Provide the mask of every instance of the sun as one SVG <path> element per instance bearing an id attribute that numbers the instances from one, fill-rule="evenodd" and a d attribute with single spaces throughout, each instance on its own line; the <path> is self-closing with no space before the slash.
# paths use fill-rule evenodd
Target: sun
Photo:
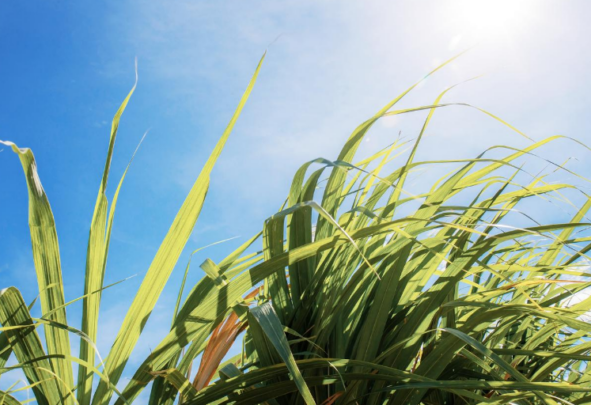
<path id="1" fill-rule="evenodd" d="M 448 16 L 448 21 L 459 35 L 471 42 L 493 41 L 500 40 L 508 40 L 523 33 L 527 29 L 532 3 L 527 1 L 483 0 L 459 0 L 449 3 Z"/>

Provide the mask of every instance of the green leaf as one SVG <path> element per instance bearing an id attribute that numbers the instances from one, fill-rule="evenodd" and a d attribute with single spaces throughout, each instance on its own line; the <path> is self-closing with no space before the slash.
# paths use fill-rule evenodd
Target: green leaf
<path id="1" fill-rule="evenodd" d="M 51 319 L 63 324 L 67 323 L 66 311 L 64 307 L 64 294 L 58 241 L 54 218 L 47 196 L 43 188 L 37 169 L 37 165 L 32 151 L 27 148 L 19 148 L 12 142 L 0 141 L 0 143 L 7 145 L 18 155 L 26 177 L 29 200 L 29 223 L 34 261 L 40 295 L 42 313 L 48 313 L 52 311 Z M 66 331 L 50 328 L 45 330 L 45 337 L 48 354 L 70 355 L 70 341 Z M 70 388 L 74 386 L 72 368 L 69 362 L 56 358 L 51 360 L 52 368 L 60 379 Z M 75 399 L 67 398 L 66 403 L 71 404 Z M 55 310 L 58 306 L 62 309 Z"/>
<path id="2" fill-rule="evenodd" d="M 261 306 L 252 308 L 249 312 L 265 334 L 274 349 L 286 365 L 290 373 L 294 380 L 296 385 L 306 404 L 311 405 L 315 405 L 316 403 L 299 370 L 291 351 L 280 321 L 270 303 L 266 303 Z"/>
<path id="3" fill-rule="evenodd" d="M 0 391 L 0 405 L 22 405 L 22 403 L 17 400 L 6 392 Z"/>
<path id="4" fill-rule="evenodd" d="M 173 222 L 152 263 L 128 311 L 105 364 L 105 370 L 112 382 L 117 383 L 122 375 L 123 370 L 149 316 L 153 309 L 172 271 L 192 232 L 201 211 L 209 185 L 210 174 L 254 86 L 264 58 L 263 55 L 252 78 L 231 120 L 214 149 Z M 92 405 L 106 405 L 109 401 L 111 394 L 105 384 L 100 382 L 93 399 Z"/>
<path id="5" fill-rule="evenodd" d="M 82 331 L 89 337 L 92 342 L 96 342 L 98 330 L 99 311 L 104 277 L 109 247 L 109 242 L 117 199 L 122 183 L 129 168 L 128 165 L 118 185 L 111 207 L 111 211 L 107 217 L 108 204 L 106 191 L 114 147 L 121 117 L 137 85 L 137 64 L 136 66 L 136 82 L 124 100 L 113 118 L 107 156 L 91 223 L 87 249 L 86 270 L 85 276 L 84 295 L 82 318 Z M 80 405 L 86 405 L 90 404 L 92 393 L 93 373 L 85 367 L 80 367 L 78 371 L 78 382 L 77 399 Z M 95 353 L 86 340 L 80 339 L 80 359 L 94 367 Z M 97 294 L 89 294 L 97 290 Z"/>
<path id="6" fill-rule="evenodd" d="M 66 397 L 63 389 L 58 383 L 53 373 L 49 360 L 43 358 L 45 353 L 27 307 L 19 291 L 14 286 L 0 291 L 0 323 L 5 327 L 11 327 L 17 329 L 6 329 L 5 333 L 18 361 L 22 363 L 29 362 L 32 366 L 22 369 L 30 384 L 33 385 L 33 391 L 38 403 L 42 405 L 62 404 Z"/>

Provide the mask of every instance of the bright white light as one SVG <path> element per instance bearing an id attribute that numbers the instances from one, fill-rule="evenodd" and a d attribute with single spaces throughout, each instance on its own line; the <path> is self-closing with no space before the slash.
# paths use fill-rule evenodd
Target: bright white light
<path id="1" fill-rule="evenodd" d="M 448 23 L 452 25 L 458 35 L 450 40 L 450 49 L 454 48 L 461 42 L 470 45 L 476 42 L 485 41 L 509 40 L 516 35 L 521 35 L 528 28 L 531 12 L 531 3 L 527 1 L 481 0 L 460 0 L 449 3 L 447 16 Z"/>

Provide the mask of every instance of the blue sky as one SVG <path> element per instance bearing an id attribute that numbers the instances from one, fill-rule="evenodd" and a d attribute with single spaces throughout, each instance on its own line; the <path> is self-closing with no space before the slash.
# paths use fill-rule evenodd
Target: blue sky
<path id="1" fill-rule="evenodd" d="M 33 149 L 57 224 L 67 300 L 82 295 L 87 234 L 105 158 L 111 118 L 134 81 L 134 57 L 139 61 L 139 85 L 121 122 L 112 168 L 109 195 L 145 130 L 151 130 L 136 158 L 120 195 L 105 282 L 138 276 L 104 293 L 99 349 L 106 354 L 128 306 L 159 245 L 208 154 L 227 123 L 263 51 L 269 51 L 255 89 L 213 173 L 207 202 L 194 232 L 132 358 L 131 365 L 137 364 L 165 333 L 189 251 L 218 240 L 240 235 L 236 240 L 204 251 L 195 264 L 208 256 L 216 260 L 261 228 L 262 222 L 282 205 L 293 173 L 304 162 L 321 156 L 333 160 L 352 129 L 439 63 L 474 44 L 476 48 L 419 87 L 402 103 L 406 107 L 431 103 L 442 89 L 480 74 L 484 77 L 454 89 L 445 100 L 469 102 L 499 115 L 535 139 L 562 133 L 589 143 L 590 46 L 591 36 L 588 20 L 591 2 L 547 0 L 511 2 L 418 1 L 192 1 L 0 2 L 0 138 Z M 6 148 L 0 154 L 0 287 L 16 285 L 30 301 L 37 293 L 27 223 L 27 194 L 21 168 L 15 155 Z M 474 110 L 451 108 L 437 113 L 420 152 L 420 158 L 470 158 L 493 144 L 527 145 L 527 141 Z M 420 130 L 420 116 L 382 120 L 359 152 L 365 155 L 391 142 L 400 133 L 412 139 Z M 582 173 L 589 169 L 588 154 L 564 141 L 543 151 L 558 162 L 574 156 L 569 168 Z M 72 305 L 68 315 L 77 326 L 80 308 Z M 202 275 L 195 265 L 189 281 L 196 282 Z M 540 208 L 538 215 L 551 215 Z"/>

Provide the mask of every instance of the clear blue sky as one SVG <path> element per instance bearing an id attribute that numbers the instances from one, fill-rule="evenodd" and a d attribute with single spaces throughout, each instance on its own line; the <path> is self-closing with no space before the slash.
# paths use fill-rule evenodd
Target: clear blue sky
<path id="1" fill-rule="evenodd" d="M 484 77 L 453 90 L 446 100 L 473 103 L 503 117 L 535 139 L 562 133 L 591 144 L 589 112 L 591 57 L 590 2 L 584 0 L 499 2 L 431 1 L 188 1 L 49 1 L 0 1 L 0 138 L 33 149 L 57 224 L 67 300 L 82 295 L 87 234 L 104 162 L 112 116 L 134 81 L 134 57 L 139 63 L 139 85 L 122 120 L 112 167 L 109 196 L 142 134 L 151 129 L 127 177 L 116 214 L 106 278 L 107 283 L 135 274 L 139 276 L 104 293 L 99 349 L 106 354 L 130 302 L 159 245 L 207 155 L 229 119 L 263 51 L 269 50 L 258 84 L 215 169 L 207 203 L 193 235 L 147 327 L 130 365 L 136 365 L 165 334 L 184 266 L 192 249 L 236 235 L 242 238 L 204 252 L 196 261 L 198 265 L 207 255 L 216 260 L 261 228 L 262 222 L 282 204 L 294 172 L 304 162 L 321 156 L 332 160 L 353 128 L 440 62 L 475 44 L 480 45 L 404 99 L 404 106 L 430 104 L 441 89 L 483 73 Z M 0 287 L 17 286 L 30 301 L 37 292 L 27 222 L 27 197 L 24 178 L 16 156 L 5 147 L 0 154 Z M 491 144 L 526 145 L 522 138 L 473 110 L 457 108 L 438 112 L 419 155 L 423 158 L 471 158 Z M 420 117 L 382 121 L 364 144 L 361 153 L 375 151 L 400 133 L 414 138 L 420 128 Z M 588 174 L 588 156 L 564 141 L 545 152 L 559 161 L 574 156 L 570 169 Z M 80 306 L 69 308 L 70 322 L 78 326 Z M 194 283 L 202 276 L 196 265 L 189 282 Z"/>

